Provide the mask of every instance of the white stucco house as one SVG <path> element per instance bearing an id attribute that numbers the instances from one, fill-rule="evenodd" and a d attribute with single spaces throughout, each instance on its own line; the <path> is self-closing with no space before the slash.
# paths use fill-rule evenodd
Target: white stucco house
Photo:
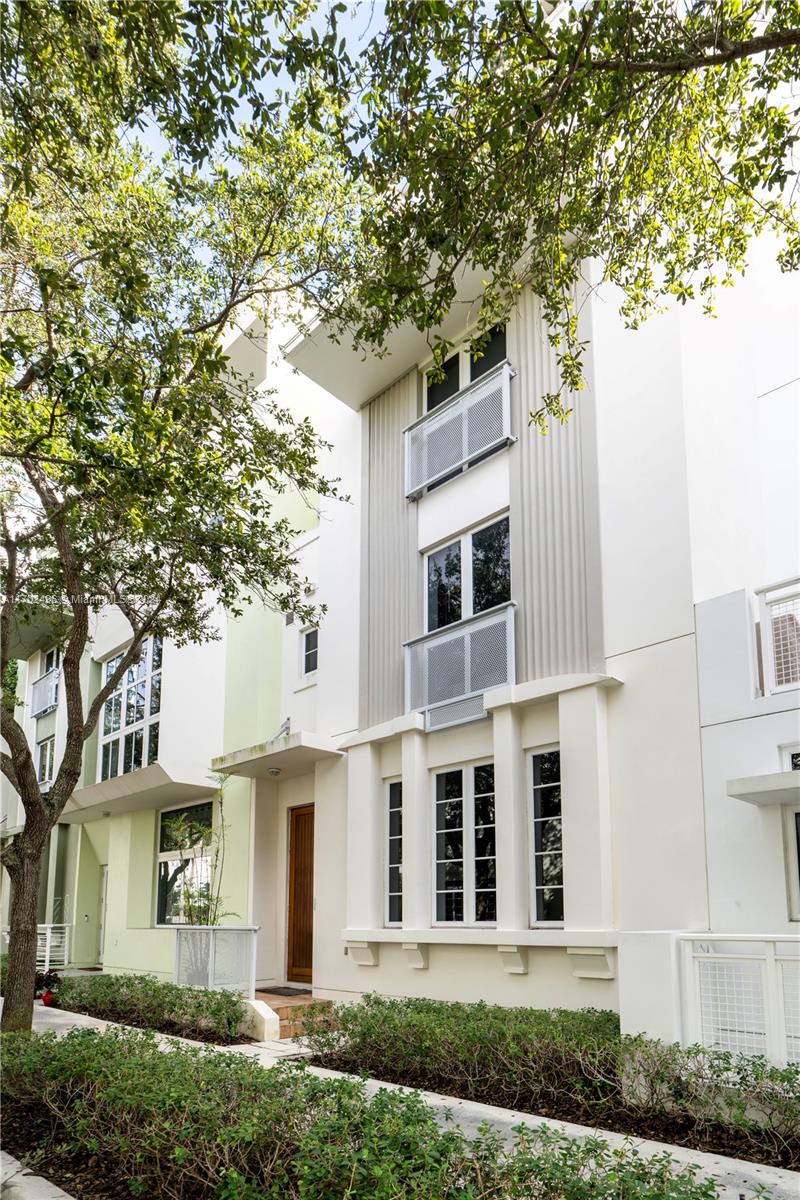
<path id="1" fill-rule="evenodd" d="M 431 381 L 427 338 L 406 327 L 392 335 L 386 356 L 365 358 L 315 327 L 286 346 L 280 393 L 321 424 L 350 501 L 327 506 L 298 541 L 298 557 L 325 612 L 315 629 L 288 617 L 268 626 L 231 624 L 211 653 L 225 699 L 208 727 L 185 728 L 186 744 L 235 781 L 237 920 L 257 929 L 255 975 L 258 986 L 300 985 L 325 998 L 348 1001 L 366 992 L 518 1005 L 618 1009 L 623 1030 L 800 1061 L 800 284 L 778 272 L 768 246 L 761 246 L 744 281 L 720 297 L 717 320 L 676 307 L 634 332 L 623 329 L 613 295 L 601 288 L 581 308 L 588 381 L 567 424 L 542 437 L 527 419 L 558 378 L 535 298 L 524 290 L 513 316 L 477 361 L 468 353 L 470 305 L 457 303 L 442 332 L 457 345 L 441 380 Z M 158 796 L 145 817 L 130 811 L 124 847 L 143 846 L 135 903 L 131 875 L 119 892 L 119 930 L 157 925 Z M 126 970 L 136 936 L 105 966 Z"/>

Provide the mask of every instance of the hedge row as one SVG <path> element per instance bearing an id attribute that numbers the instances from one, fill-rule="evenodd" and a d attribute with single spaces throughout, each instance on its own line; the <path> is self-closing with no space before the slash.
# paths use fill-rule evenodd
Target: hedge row
<path id="1" fill-rule="evenodd" d="M 617 1017 L 610 1012 L 541 1010 L 369 996 L 359 1003 L 309 1011 L 305 1029 L 316 1061 L 324 1066 L 463 1098 L 792 1168 L 800 1167 L 800 1065 L 778 1068 L 761 1059 L 620 1036 Z"/>
<path id="2" fill-rule="evenodd" d="M 719 1194 L 713 1182 L 697 1180 L 691 1170 L 674 1171 L 667 1155 L 647 1161 L 632 1151 L 611 1151 L 601 1140 L 576 1141 L 551 1134 L 522 1135 L 513 1152 L 506 1152 L 498 1138 L 487 1133 L 470 1142 L 455 1128 L 441 1129 L 418 1095 L 384 1091 L 369 1099 L 355 1080 L 320 1080 L 298 1065 L 284 1064 L 267 1071 L 243 1056 L 183 1047 L 161 1053 L 151 1033 L 74 1031 L 62 1039 L 16 1034 L 4 1035 L 2 1089 L 6 1124 L 21 1129 L 28 1113 L 39 1129 L 39 1161 L 54 1163 L 66 1139 L 72 1152 L 95 1166 L 103 1181 L 96 1196 L 136 1195 L 181 1200 L 431 1200 L 565 1200 L 666 1200 L 711 1200 Z"/>
<path id="3" fill-rule="evenodd" d="M 201 1041 L 223 1044 L 244 1040 L 236 1033 L 246 1010 L 239 993 L 182 987 L 160 981 L 150 975 L 71 975 L 61 979 L 55 992 L 57 1007 L 103 1019 Z"/>

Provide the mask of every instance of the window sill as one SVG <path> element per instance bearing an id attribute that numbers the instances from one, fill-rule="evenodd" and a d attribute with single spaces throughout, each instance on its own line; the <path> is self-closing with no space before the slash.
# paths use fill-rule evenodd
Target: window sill
<path id="1" fill-rule="evenodd" d="M 317 686 L 318 679 L 317 676 L 317 671 L 304 677 L 302 682 L 293 689 L 293 693 L 297 694 Z"/>

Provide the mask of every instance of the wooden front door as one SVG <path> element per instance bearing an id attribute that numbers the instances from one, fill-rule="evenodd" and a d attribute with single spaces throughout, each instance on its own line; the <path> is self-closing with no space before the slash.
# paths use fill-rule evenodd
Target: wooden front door
<path id="1" fill-rule="evenodd" d="M 308 805 L 290 809 L 289 840 L 288 950 L 287 980 L 297 982 L 310 983 L 312 975 L 314 834 L 314 805 Z"/>

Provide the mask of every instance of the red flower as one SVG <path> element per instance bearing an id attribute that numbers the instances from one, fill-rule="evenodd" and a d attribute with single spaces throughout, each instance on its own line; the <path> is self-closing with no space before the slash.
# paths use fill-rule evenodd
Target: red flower
<path id="1" fill-rule="evenodd" d="M 54 1006 L 55 1002 L 55 997 L 54 993 L 49 990 L 45 990 L 42 995 L 41 999 L 44 1006 Z"/>

